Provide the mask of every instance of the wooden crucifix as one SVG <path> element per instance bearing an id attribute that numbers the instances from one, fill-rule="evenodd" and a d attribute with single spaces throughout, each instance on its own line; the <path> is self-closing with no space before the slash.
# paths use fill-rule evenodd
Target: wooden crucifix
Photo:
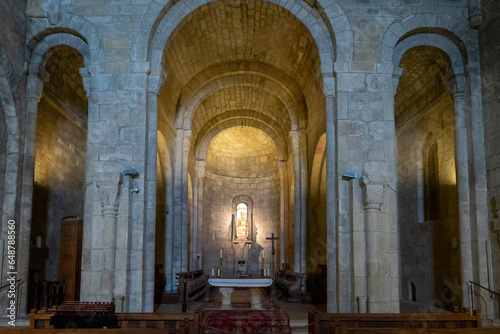
<path id="1" fill-rule="evenodd" d="M 273 234 L 272 232 L 271 237 L 267 237 L 266 240 L 271 240 L 272 244 L 272 253 L 271 251 L 272 257 L 272 262 L 271 277 L 274 277 L 274 261 L 275 251 L 274 242 L 275 240 L 279 240 L 279 238 L 274 236 L 274 232 Z"/>

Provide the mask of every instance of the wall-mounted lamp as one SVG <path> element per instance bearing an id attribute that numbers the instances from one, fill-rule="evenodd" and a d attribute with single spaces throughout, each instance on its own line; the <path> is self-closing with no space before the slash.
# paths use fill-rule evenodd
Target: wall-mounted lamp
<path id="1" fill-rule="evenodd" d="M 356 173 L 352 172 L 346 172 L 348 173 L 344 173 L 342 177 L 342 180 L 347 181 L 351 181 L 353 179 L 357 179 L 358 177 Z"/>
<path id="2" fill-rule="evenodd" d="M 139 173 L 134 169 L 132 168 L 130 169 L 126 169 L 123 173 L 124 176 L 128 175 L 132 177 L 133 178 L 135 178 L 139 177 Z"/>

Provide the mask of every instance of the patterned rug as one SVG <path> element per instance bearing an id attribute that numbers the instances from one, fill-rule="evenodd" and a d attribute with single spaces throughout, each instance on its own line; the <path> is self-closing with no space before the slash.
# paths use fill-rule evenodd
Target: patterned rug
<path id="1" fill-rule="evenodd" d="M 200 325 L 202 328 L 202 333 L 210 334 L 249 333 L 263 334 L 266 333 L 291 333 L 289 318 L 285 311 L 281 309 L 268 309 L 262 310 L 240 309 L 237 308 L 232 310 L 202 310 L 200 316 Z"/>

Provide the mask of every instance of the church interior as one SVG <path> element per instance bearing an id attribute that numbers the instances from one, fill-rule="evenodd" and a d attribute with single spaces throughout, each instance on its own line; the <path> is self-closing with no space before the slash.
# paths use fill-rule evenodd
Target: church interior
<path id="1" fill-rule="evenodd" d="M 500 327 L 500 113 L 500 5 L 494 0 L 57 0 L 22 0 L 0 2 L 0 306 L 7 317 L 14 285 L 16 314 L 21 317 L 48 306 L 47 297 L 58 301 L 113 302 L 118 313 L 147 313 L 178 309 L 181 302 L 197 303 L 225 300 L 213 285 L 220 278 L 271 279 L 271 286 L 263 289 L 262 299 L 304 309 L 315 304 L 324 314 L 402 314 L 406 311 L 479 314 L 484 325 Z M 235 287 L 234 298 L 244 294 Z"/>

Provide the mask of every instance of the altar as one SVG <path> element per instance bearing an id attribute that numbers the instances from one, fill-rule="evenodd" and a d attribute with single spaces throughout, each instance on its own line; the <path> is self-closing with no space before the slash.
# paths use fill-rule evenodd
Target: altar
<path id="1" fill-rule="evenodd" d="M 261 288 L 270 286 L 273 282 L 272 278 L 259 277 L 251 278 L 229 277 L 215 277 L 209 279 L 209 284 L 218 288 L 222 296 L 222 300 L 221 309 L 225 309 L 227 310 L 232 309 L 231 304 L 231 298 L 234 288 L 250 288 L 251 292 L 251 309 L 262 310 L 261 297 Z"/>

